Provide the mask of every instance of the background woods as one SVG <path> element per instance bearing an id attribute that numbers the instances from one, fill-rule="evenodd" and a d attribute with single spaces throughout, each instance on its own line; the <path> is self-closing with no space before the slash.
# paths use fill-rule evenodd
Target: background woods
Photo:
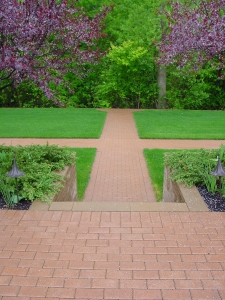
<path id="1" fill-rule="evenodd" d="M 6 1 L 0 0 L 0 31 L 0 53 L 1 57 L 0 72 L 0 107 L 52 107 L 56 106 L 79 107 L 157 108 L 206 109 L 225 109 L 225 84 L 223 71 L 224 63 L 225 1 L 220 0 L 202 1 L 180 1 L 176 3 L 157 0 L 119 0 L 42 1 L 36 0 L 26 0 L 22 1 L 12 0 Z"/>

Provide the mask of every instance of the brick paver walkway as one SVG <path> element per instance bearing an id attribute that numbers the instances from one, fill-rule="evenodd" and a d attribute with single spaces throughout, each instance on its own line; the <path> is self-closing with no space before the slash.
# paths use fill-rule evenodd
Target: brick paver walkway
<path id="1" fill-rule="evenodd" d="M 165 212 L 108 212 L 36 211 L 0 211 L 0 300 L 59 300 L 69 299 L 90 300 L 94 299 L 145 300 L 177 300 L 193 299 L 200 300 L 211 299 L 221 300 L 225 299 L 225 213 Z M 92 178 L 84 201 L 92 201 L 101 196 L 99 186 L 105 193 L 101 200 L 111 197 L 117 201 L 153 201 L 142 154 L 142 148 L 216 148 L 225 141 L 217 141 L 139 140 L 129 111 L 110 110 L 101 140 L 49 140 L 50 143 L 75 147 L 97 147 L 98 152 L 93 170 Z M 35 143 L 45 144 L 47 140 L 35 139 L 0 139 L 0 143 L 20 145 Z M 137 189 L 140 184 L 142 189 L 140 196 L 130 196 L 130 190 L 121 187 L 132 183 Z M 106 181 L 110 176 L 111 167 L 116 181 Z M 106 193 L 112 183 L 112 195 Z M 135 169 L 139 176 L 128 174 Z M 132 129 L 127 130 L 126 124 Z M 107 185 L 105 191 L 102 185 Z M 124 181 L 120 187 L 120 180 Z M 140 182 L 139 175 L 144 183 Z M 121 194 L 117 193 L 116 188 Z"/>
<path id="2" fill-rule="evenodd" d="M 62 212 L 0 211 L 0 228 L 1 232 L 0 247 L 0 300 L 27 300 L 44 299 L 48 300 L 71 299 L 87 300 L 95 299 L 140 300 L 173 299 L 220 300 L 225 299 L 225 235 L 224 231 L 225 219 L 225 213 L 196 213 L 138 212 L 134 213 L 118 212 Z"/>
<path id="3" fill-rule="evenodd" d="M 91 176 L 91 180 L 85 195 L 84 201 L 93 201 L 97 202 L 108 201 L 121 202 L 126 201 L 131 202 L 146 201 L 155 202 L 155 196 L 150 181 L 142 150 L 139 144 L 139 139 L 133 118 L 132 110 L 122 110 L 112 109 L 114 110 L 109 110 L 102 135 L 99 141 L 98 150 Z"/>

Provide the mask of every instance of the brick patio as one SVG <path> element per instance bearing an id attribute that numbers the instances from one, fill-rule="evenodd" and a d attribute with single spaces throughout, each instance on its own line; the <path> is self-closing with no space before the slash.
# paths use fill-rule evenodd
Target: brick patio
<path id="1" fill-rule="evenodd" d="M 44 299 L 56 300 L 61 299 L 147 299 L 199 299 L 225 299 L 225 235 L 224 231 L 225 221 L 225 213 L 131 212 L 75 212 L 5 211 L 0 211 L 0 228 L 1 232 L 0 249 L 0 300 L 19 299 L 19 300 Z"/>

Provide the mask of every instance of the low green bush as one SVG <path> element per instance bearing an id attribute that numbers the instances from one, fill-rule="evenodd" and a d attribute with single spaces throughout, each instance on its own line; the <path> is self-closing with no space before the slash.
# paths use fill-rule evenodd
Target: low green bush
<path id="1" fill-rule="evenodd" d="M 195 151 L 185 150 L 168 153 L 165 156 L 165 163 L 171 170 L 171 180 L 178 182 L 183 182 L 185 185 L 190 187 L 194 185 L 206 185 L 208 191 L 214 193 L 218 191 L 218 178 L 210 174 L 215 168 L 217 164 L 218 160 L 218 155 L 220 156 L 223 167 L 225 163 L 225 146 L 222 146 L 218 149 L 209 150 L 207 149 L 200 149 Z M 225 177 L 222 177 L 222 190 L 224 190 L 225 182 Z"/>
<path id="2" fill-rule="evenodd" d="M 62 176 L 53 171 L 58 171 L 63 170 L 65 166 L 75 164 L 75 157 L 71 151 L 69 151 L 65 148 L 47 144 L 44 146 L 39 145 L 25 146 L 26 147 L 18 146 L 17 147 L 0 145 L 0 192 L 4 196 L 7 206 L 13 206 L 14 202 L 16 202 L 15 198 L 16 190 L 16 184 L 15 179 L 6 177 L 6 174 L 11 170 L 14 157 L 16 157 L 17 167 L 25 173 L 24 176 L 18 178 L 19 199 L 27 199 L 32 201 L 36 199 L 39 200 L 49 202 L 51 197 L 59 191 L 62 185 L 63 180 Z"/>

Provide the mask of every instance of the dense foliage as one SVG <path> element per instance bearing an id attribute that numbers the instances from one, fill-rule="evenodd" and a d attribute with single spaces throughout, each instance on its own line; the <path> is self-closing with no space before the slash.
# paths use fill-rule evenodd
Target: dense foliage
<path id="1" fill-rule="evenodd" d="M 206 185 L 209 192 L 214 192 L 218 191 L 218 187 L 216 181 L 219 179 L 214 176 L 209 174 L 214 170 L 216 166 L 218 161 L 217 156 L 220 155 L 221 161 L 224 167 L 225 163 L 225 156 L 224 154 L 225 150 L 225 146 L 221 146 L 220 149 L 214 150 L 201 149 L 196 151 L 191 151 L 185 150 L 168 153 L 165 156 L 165 163 L 171 170 L 171 179 L 178 182 L 183 182 L 186 186 L 201 185 Z M 222 191 L 224 197 L 225 195 L 225 177 L 222 177 Z"/>
<path id="2" fill-rule="evenodd" d="M 42 89 L 50 96 L 55 95 L 50 102 L 39 88 L 29 79 L 16 86 L 6 88 L 0 95 L 0 107 L 53 107 L 60 103 L 64 106 L 71 107 L 107 107 L 154 108 L 158 107 L 159 86 L 158 79 L 160 66 L 158 62 L 161 54 L 161 63 L 167 64 L 166 71 L 167 90 L 164 108 L 205 109 L 225 109 L 225 82 L 224 78 L 219 79 L 223 73 L 224 55 L 224 12 L 222 0 L 197 1 L 191 0 L 180 0 L 171 6 L 171 2 L 156 0 L 138 0 L 134 1 L 126 0 L 86 0 L 72 1 L 68 0 L 62 11 L 68 17 L 64 24 L 73 23 L 72 33 L 66 32 L 70 37 L 82 29 L 81 37 L 87 28 L 87 40 L 82 41 L 73 51 L 78 51 L 78 56 L 70 54 L 71 44 L 65 44 L 65 50 L 62 44 L 60 36 L 65 27 L 60 28 L 59 33 L 53 32 L 43 45 L 42 51 L 46 51 L 46 46 L 52 45 L 57 48 L 56 59 L 52 64 L 53 55 L 48 62 L 48 77 L 44 75 L 38 79 L 38 84 L 41 79 Z M 65 2 L 27 0 L 21 2 L 46 3 L 54 2 L 56 6 Z M 106 26 L 102 27 L 104 39 L 98 39 L 97 36 L 102 36 L 100 25 L 103 19 Z M 35 63 L 41 64 L 45 59 L 39 56 Z M 89 36 L 94 25 L 94 40 Z M 114 7 L 106 14 L 105 6 L 110 7 Z M 107 55 L 98 55 L 97 49 Z M 76 76 L 82 72 L 85 76 Z M 75 15 L 69 12 L 76 11 Z M 3 7 L 7 7 L 5 1 Z M 190 72 L 191 66 L 194 71 Z"/>
<path id="3" fill-rule="evenodd" d="M 168 67 L 169 72 L 167 72 L 167 91 L 166 95 L 168 108 L 180 109 L 209 110 L 225 110 L 225 80 L 218 79 L 220 72 L 208 64 L 196 73 L 189 73 L 187 74 L 185 70 L 178 70 L 176 65 Z"/>
<path id="4" fill-rule="evenodd" d="M 0 193 L 7 189 L 11 198 L 16 192 L 15 180 L 12 178 L 6 177 L 6 173 L 10 171 L 12 167 L 12 160 L 16 157 L 18 168 L 26 174 L 18 179 L 18 187 L 20 199 L 22 198 L 27 199 L 32 201 L 36 199 L 42 201 L 49 201 L 52 195 L 56 194 L 61 187 L 62 181 L 63 180 L 62 176 L 56 173 L 55 171 L 63 170 L 65 166 L 70 165 L 75 163 L 75 158 L 73 154 L 64 148 L 61 148 L 55 145 L 47 145 L 45 146 L 35 145 L 22 147 L 17 145 L 17 147 L 0 145 L 0 162 L 1 166 L 0 173 Z"/>
<path id="5" fill-rule="evenodd" d="M 151 106 L 154 107 L 154 94 L 157 95 L 157 88 L 155 84 L 149 85 L 149 83 L 154 72 L 154 60 L 150 57 L 146 48 L 138 45 L 138 44 L 129 40 L 124 42 L 119 47 L 112 44 L 106 59 L 106 68 L 102 70 L 99 84 L 96 88 L 96 99 L 97 101 L 96 106 L 120 107 L 130 108 L 128 107 L 147 107 Z"/>
<path id="6" fill-rule="evenodd" d="M 185 1 L 185 4 L 177 2 L 172 5 L 172 12 L 166 14 L 169 22 L 169 34 L 163 34 L 163 40 L 160 46 L 160 52 L 162 55 L 160 58 L 160 62 L 164 64 L 169 64 L 176 62 L 180 68 L 191 64 L 194 69 L 198 69 L 203 66 L 206 62 L 211 61 L 221 72 L 220 76 L 223 77 L 222 70 L 224 69 L 225 61 L 224 53 L 225 51 L 225 0 L 212 0 L 208 1 L 204 0 L 200 1 L 193 0 L 191 1 Z M 189 6 L 187 2 L 191 2 Z"/>
<path id="7" fill-rule="evenodd" d="M 48 98 L 52 98 L 57 104 L 61 104 L 52 96 L 54 95 L 47 83 L 52 82 L 59 84 L 65 74 L 70 71 L 74 73 L 79 74 L 82 65 L 86 62 L 93 62 L 100 57 L 99 51 L 96 47 L 96 41 L 101 35 L 101 22 L 105 16 L 106 10 L 91 19 L 87 17 L 81 9 L 77 7 L 75 8 L 69 4 L 67 0 L 58 1 L 54 0 L 43 1 L 41 0 L 25 0 L 21 1 L 15 0 L 0 0 L 0 54 L 1 58 L 0 65 L 0 90 L 12 85 L 17 85 L 25 79 L 30 79 L 39 85 Z"/>

